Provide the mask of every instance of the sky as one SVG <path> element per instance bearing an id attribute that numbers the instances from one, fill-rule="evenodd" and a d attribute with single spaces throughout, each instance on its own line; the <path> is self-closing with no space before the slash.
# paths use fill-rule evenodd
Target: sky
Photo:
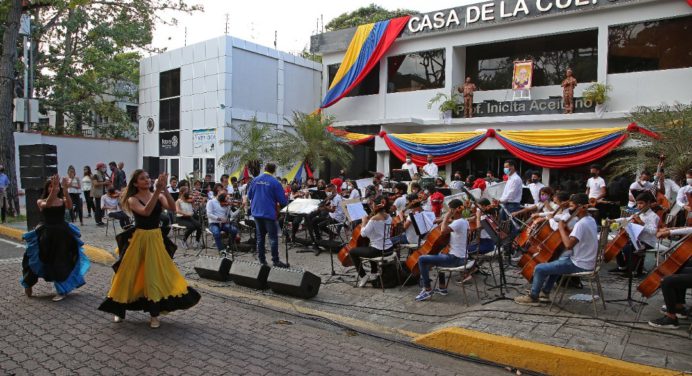
<path id="1" fill-rule="evenodd" d="M 344 1 L 316 0 L 271 1 L 265 0 L 235 1 L 227 0 L 186 0 L 190 4 L 201 4 L 205 10 L 189 15 L 181 13 L 172 14 L 178 21 L 178 25 L 174 27 L 159 24 L 154 33 L 153 47 L 172 49 L 182 47 L 186 44 L 191 44 L 220 36 L 225 33 L 226 21 L 226 14 L 228 14 L 228 34 L 243 39 L 262 45 L 273 47 L 275 30 L 277 34 L 277 49 L 288 52 L 297 53 L 309 46 L 310 36 L 316 33 L 318 26 L 318 20 L 323 19 L 325 24 L 340 14 L 374 3 L 388 9 L 405 8 L 419 11 L 423 13 L 478 2 L 479 0 L 351 0 Z M 319 21 L 319 28 L 322 29 L 322 22 Z M 184 36 L 187 29 L 187 38 Z"/>

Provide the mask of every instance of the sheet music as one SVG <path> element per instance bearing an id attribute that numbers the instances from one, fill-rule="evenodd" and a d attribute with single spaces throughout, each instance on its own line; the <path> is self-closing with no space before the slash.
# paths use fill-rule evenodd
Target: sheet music
<path id="1" fill-rule="evenodd" d="M 364 178 L 366 179 L 362 179 L 356 180 L 356 184 L 358 188 L 362 191 L 364 191 L 368 186 L 373 184 L 373 178 Z"/>
<path id="2" fill-rule="evenodd" d="M 417 225 L 420 235 L 428 233 L 434 226 L 434 222 L 436 218 L 434 212 L 423 211 L 413 214 L 413 218 Z"/>
<path id="3" fill-rule="evenodd" d="M 346 206 L 346 210 L 345 212 L 350 221 L 353 221 L 361 219 L 367 215 L 362 203 L 358 202 L 356 203 L 351 203 L 347 205 Z"/>
<path id="4" fill-rule="evenodd" d="M 309 214 L 317 210 L 322 200 L 311 199 L 299 198 L 289 203 L 289 205 L 280 210 L 283 214 L 287 212 L 290 214 Z"/>
<path id="5" fill-rule="evenodd" d="M 500 200 L 506 184 L 506 182 L 502 182 L 487 187 L 484 192 L 483 191 L 482 197 L 487 198 L 492 201 L 493 199 L 496 200 Z"/>
<path id="6" fill-rule="evenodd" d="M 630 239 L 637 250 L 639 250 L 643 248 L 641 244 L 638 239 L 644 228 L 644 226 L 632 223 L 629 223 L 626 227 L 625 229 Z"/>

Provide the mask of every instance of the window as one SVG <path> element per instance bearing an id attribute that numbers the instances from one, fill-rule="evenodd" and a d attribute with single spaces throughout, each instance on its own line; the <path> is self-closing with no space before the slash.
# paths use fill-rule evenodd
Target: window
<path id="1" fill-rule="evenodd" d="M 390 93 L 421 90 L 441 88 L 445 86 L 445 49 L 438 49 L 436 50 L 422 51 L 403 55 L 393 56 L 388 58 L 388 75 L 387 92 Z"/>
<path id="2" fill-rule="evenodd" d="M 160 99 L 180 96 L 180 69 L 175 69 L 160 73 L 160 81 L 159 85 L 160 91 Z"/>
<path id="3" fill-rule="evenodd" d="M 214 158 L 207 158 L 205 162 L 206 166 L 206 174 L 212 175 L 212 177 L 214 176 L 215 172 L 215 165 L 216 163 Z"/>
<path id="4" fill-rule="evenodd" d="M 511 88 L 513 64 L 514 60 L 533 60 L 534 64 L 533 79 L 533 86 L 560 85 L 565 76 L 565 72 L 568 67 L 572 68 L 574 75 L 579 82 L 591 82 L 597 80 L 597 30 L 586 31 L 517 40 L 467 47 L 466 52 L 466 61 L 467 73 L 482 90 L 488 90 L 507 89 Z"/>
<path id="5" fill-rule="evenodd" d="M 365 95 L 379 94 L 379 63 L 377 63 L 361 82 L 348 93 L 345 97 L 351 97 Z M 341 64 L 333 64 L 328 66 L 328 75 L 330 86 Z"/>
<path id="6" fill-rule="evenodd" d="M 177 98 L 173 98 L 160 101 L 159 116 L 159 131 L 166 131 L 179 130 L 180 126 L 180 97 Z"/>
<path id="7" fill-rule="evenodd" d="M 678 18 L 613 26 L 609 28 L 608 73 L 621 73 L 682 68 L 692 67 L 692 44 L 689 39 L 692 34 L 692 16 Z"/>
<path id="8" fill-rule="evenodd" d="M 138 122 L 138 106 L 126 105 L 126 111 L 131 122 Z"/>

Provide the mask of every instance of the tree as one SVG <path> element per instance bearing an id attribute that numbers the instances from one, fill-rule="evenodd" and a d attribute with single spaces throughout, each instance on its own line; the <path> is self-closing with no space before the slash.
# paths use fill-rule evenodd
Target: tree
<path id="1" fill-rule="evenodd" d="M 677 103 L 673 105 L 662 105 L 654 107 L 636 107 L 628 116 L 629 120 L 635 122 L 639 125 L 658 133 L 661 137 L 657 140 L 638 133 L 631 134 L 633 138 L 645 145 L 623 156 L 617 157 L 606 164 L 611 176 L 618 176 L 628 174 L 635 174 L 642 169 L 656 172 L 658 156 L 662 154 L 666 156 L 665 167 L 666 177 L 679 181 L 684 178 L 686 170 L 692 168 L 692 151 L 689 146 L 692 139 L 692 104 L 683 104 Z"/>
<path id="2" fill-rule="evenodd" d="M 325 27 L 327 31 L 334 31 L 358 26 L 364 24 L 372 23 L 402 16 L 420 13 L 418 11 L 406 9 L 397 9 L 391 11 L 375 4 L 371 4 L 367 6 L 359 8 L 354 11 L 344 13 L 331 20 Z"/>
<path id="3" fill-rule="evenodd" d="M 287 158 L 280 156 L 280 145 L 283 141 L 280 132 L 276 131 L 274 127 L 267 124 L 258 123 L 256 118 L 253 118 L 250 123 L 236 124 L 230 124 L 226 125 L 232 130 L 232 139 L 222 141 L 230 145 L 230 150 L 223 155 L 219 160 L 219 165 L 228 169 L 232 169 L 240 167 L 247 167 L 250 173 L 254 176 L 258 176 L 263 162 L 270 161 L 276 161 L 280 163 Z"/>
<path id="4" fill-rule="evenodd" d="M 289 123 L 289 130 L 285 129 L 282 133 L 280 160 L 285 164 L 301 162 L 306 161 L 312 169 L 323 169 L 325 159 L 343 166 L 348 166 L 353 158 L 350 145 L 341 142 L 336 139 L 325 129 L 334 122 L 334 117 L 317 114 L 309 114 L 294 112 L 293 118 Z"/>

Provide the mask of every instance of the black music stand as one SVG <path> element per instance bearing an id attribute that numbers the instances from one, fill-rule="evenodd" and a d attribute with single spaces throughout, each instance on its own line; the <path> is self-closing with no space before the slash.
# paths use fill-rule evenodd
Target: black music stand
<path id="1" fill-rule="evenodd" d="M 527 204 L 535 204 L 534 199 L 532 194 L 529 188 L 527 187 L 523 187 L 522 190 L 522 195 L 521 199 L 520 204 L 524 205 Z"/>
<path id="2" fill-rule="evenodd" d="M 392 169 L 390 175 L 390 180 L 398 182 L 411 181 L 411 176 L 408 169 Z"/>
<path id="3" fill-rule="evenodd" d="M 623 299 L 618 299 L 606 300 L 606 302 L 611 303 L 621 303 L 623 302 L 627 304 L 633 312 L 638 313 L 634 303 L 639 303 L 641 307 L 648 304 L 647 302 L 634 299 L 632 296 L 632 289 L 634 270 L 633 272 L 632 258 L 636 252 L 632 252 L 632 254 L 627 259 L 628 281 L 628 290 L 627 297 Z M 640 252 L 644 253 L 643 254 L 636 266 L 639 267 L 639 262 L 644 263 L 645 250 Z"/>
<path id="4" fill-rule="evenodd" d="M 452 190 L 449 188 L 437 188 L 437 191 L 444 195 L 446 198 L 446 196 L 450 196 L 452 194 Z"/>
<path id="5" fill-rule="evenodd" d="M 417 222 L 413 213 L 409 213 L 409 216 L 412 223 L 411 225 L 414 227 L 414 230 L 418 236 L 418 248 L 422 247 L 421 246 L 421 239 L 428 234 L 429 230 L 424 232 L 420 232 L 426 229 L 426 227 L 423 223 L 419 228 L 419 224 Z M 408 281 L 413 275 L 412 270 L 411 272 L 404 282 L 400 287 L 401 288 L 402 288 L 406 285 Z M 410 252 L 409 255 L 410 257 Z"/>
<path id="6" fill-rule="evenodd" d="M 514 240 L 509 236 L 503 237 L 495 231 L 493 227 L 490 223 L 491 219 L 487 218 L 481 221 L 481 225 L 495 243 L 495 251 L 497 254 L 497 258 L 499 266 L 499 284 L 490 289 L 499 288 L 499 295 L 492 299 L 482 303 L 483 306 L 497 301 L 506 300 L 513 300 L 505 296 L 504 286 L 508 285 L 505 272 L 503 259 L 502 258 L 502 247 Z"/>

